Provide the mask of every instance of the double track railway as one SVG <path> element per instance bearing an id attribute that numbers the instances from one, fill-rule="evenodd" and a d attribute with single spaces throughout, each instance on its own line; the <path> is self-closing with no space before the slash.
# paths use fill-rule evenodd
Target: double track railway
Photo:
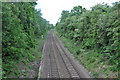
<path id="1" fill-rule="evenodd" d="M 90 76 L 84 69 L 74 58 L 70 53 L 62 44 L 59 38 L 54 32 L 55 31 L 52 31 L 48 33 L 48 36 L 43 48 L 43 58 L 41 66 L 40 75 L 39 73 L 41 79 L 42 78 L 56 78 L 58 79 L 67 78 L 71 79 L 76 78 L 74 79 L 78 78 L 76 79 L 83 78 L 90 78 Z"/>

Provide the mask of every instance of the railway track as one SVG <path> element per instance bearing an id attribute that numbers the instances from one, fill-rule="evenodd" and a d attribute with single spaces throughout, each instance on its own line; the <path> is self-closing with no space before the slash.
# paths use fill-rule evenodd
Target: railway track
<path id="1" fill-rule="evenodd" d="M 52 32 L 49 32 L 48 36 L 43 48 L 43 58 L 41 66 L 41 71 L 39 75 L 40 75 L 40 78 L 58 78 L 56 79 L 60 78 L 59 79 L 65 78 L 74 79 L 78 78 L 76 79 L 83 78 L 90 78 L 89 74 L 85 71 L 83 70 L 84 68 L 77 62 L 76 61 L 72 55 L 70 55 L 70 52 L 65 48 L 64 47 L 61 42 L 59 38 L 58 38 L 56 34 L 54 34 L 54 31 L 50 31 Z"/>

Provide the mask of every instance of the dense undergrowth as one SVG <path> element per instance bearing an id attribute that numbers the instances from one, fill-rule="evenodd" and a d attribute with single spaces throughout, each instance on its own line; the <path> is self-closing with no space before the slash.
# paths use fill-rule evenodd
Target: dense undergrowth
<path id="1" fill-rule="evenodd" d="M 102 54 L 98 54 L 97 51 L 92 50 L 88 50 L 82 49 L 80 45 L 77 46 L 73 43 L 75 42 L 71 40 L 66 38 L 67 37 L 61 37 L 62 42 L 63 42 L 65 47 L 68 48 L 68 49 L 75 57 L 89 72 L 91 76 L 92 75 L 93 77 L 102 78 L 114 78 L 118 77 L 118 72 L 114 71 L 116 72 L 111 71 L 111 68 L 115 67 L 111 65 L 109 65 L 109 60 L 107 60 L 103 61 L 104 55 Z M 81 50 L 80 52 L 78 51 Z"/>
<path id="2" fill-rule="evenodd" d="M 41 12 L 36 10 L 35 7 L 36 3 L 34 2 L 6 2 L 4 3 L 3 1 L 2 6 L 2 69 L 3 69 L 2 73 L 3 77 L 8 77 L 12 72 L 13 74 L 9 77 L 19 77 L 20 71 L 19 64 L 24 63 L 23 65 L 27 64 L 26 66 L 31 67 L 32 65 L 31 66 L 26 63 L 34 62 L 36 59 L 40 57 L 40 51 L 38 51 L 38 46 L 40 46 L 40 42 L 37 41 L 43 40 L 44 36 L 45 33 L 53 27 L 53 25 L 48 23 L 48 21 L 41 17 Z"/>
<path id="3" fill-rule="evenodd" d="M 56 29 L 60 36 L 67 40 L 68 44 L 65 43 L 66 45 L 69 49 L 80 61 L 85 67 L 93 73 L 95 77 L 118 77 L 118 73 L 117 75 L 116 72 L 120 72 L 119 64 L 120 58 L 119 59 L 120 55 L 120 32 L 120 2 L 117 2 L 113 3 L 113 6 L 110 6 L 106 4 L 98 4 L 95 6 L 90 9 L 92 10 L 87 10 L 81 6 L 77 6 L 75 7 L 70 11 L 62 11 L 62 13 L 60 19 L 56 25 Z M 104 74 L 105 71 L 105 76 L 101 76 Z M 112 76 L 113 75 L 115 76 Z"/>

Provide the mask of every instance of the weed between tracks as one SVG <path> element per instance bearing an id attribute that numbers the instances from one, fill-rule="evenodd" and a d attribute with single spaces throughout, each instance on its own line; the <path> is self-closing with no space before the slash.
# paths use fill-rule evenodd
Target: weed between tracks
<path id="1" fill-rule="evenodd" d="M 81 48 L 83 47 L 79 44 L 80 45 L 76 45 L 73 41 L 68 39 L 64 37 L 61 37 L 61 39 L 65 47 L 68 48 L 68 49 L 75 57 L 88 71 L 90 71 L 93 76 L 99 78 L 117 78 L 118 76 L 118 72 L 115 72 L 111 70 L 113 68 L 115 67 L 113 65 L 109 65 L 109 60 L 104 60 L 103 54 L 98 54 L 98 51 L 92 50 L 86 50 Z M 58 32 L 57 34 L 59 35 Z"/>

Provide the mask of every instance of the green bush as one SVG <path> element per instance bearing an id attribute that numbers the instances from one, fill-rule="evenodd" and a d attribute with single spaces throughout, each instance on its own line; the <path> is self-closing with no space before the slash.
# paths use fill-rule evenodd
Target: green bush
<path id="1" fill-rule="evenodd" d="M 19 64 L 19 61 L 23 59 L 23 58 L 29 61 L 34 61 L 35 57 L 32 54 L 31 48 L 35 48 L 36 42 L 37 44 L 36 38 L 39 37 L 43 36 L 46 32 L 47 30 L 52 29 L 50 28 L 54 26 L 48 22 L 48 21 L 41 17 L 41 12 L 36 10 L 35 7 L 36 3 L 34 2 L 24 2 L 26 3 L 20 2 L 3 2 L 2 5 L 2 59 L 3 67 L 2 65 L 3 71 L 3 78 L 12 72 L 12 68 L 14 68 L 17 61 Z"/>
<path id="2" fill-rule="evenodd" d="M 61 15 L 60 21 L 56 24 L 56 29 L 59 33 L 60 35 L 65 37 L 73 41 L 77 45 L 81 45 L 80 49 L 91 50 L 97 51 L 99 53 L 95 53 L 98 55 L 103 54 L 103 58 L 101 58 L 101 60 L 106 61 L 108 60 L 111 65 L 115 65 L 116 67 L 118 64 L 118 59 L 119 55 L 118 55 L 120 51 L 120 43 L 119 45 L 120 40 L 119 35 L 120 37 L 120 18 L 119 14 L 120 10 L 120 2 L 116 2 L 112 4 L 114 5 L 113 6 L 109 6 L 109 5 L 102 3 L 104 4 L 98 4 L 93 7 L 92 6 L 92 10 L 87 10 L 81 6 L 77 6 L 75 7 L 70 11 L 66 11 L 64 10 Z M 77 52 L 76 50 L 76 54 L 78 54 L 80 53 L 79 49 Z M 118 70 L 117 66 L 116 68 L 114 68 L 114 71 L 116 71 Z M 89 62 L 93 62 L 95 54 L 93 56 L 93 60 Z"/>

